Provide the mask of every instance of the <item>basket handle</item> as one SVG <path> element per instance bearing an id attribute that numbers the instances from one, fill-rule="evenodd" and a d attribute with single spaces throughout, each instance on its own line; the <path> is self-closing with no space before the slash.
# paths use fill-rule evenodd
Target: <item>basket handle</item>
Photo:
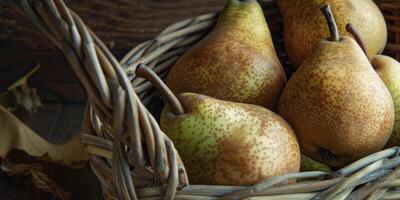
<path id="1" fill-rule="evenodd" d="M 132 178 L 129 163 L 133 164 L 134 170 L 152 172 L 154 177 L 144 176 L 139 178 L 155 179 L 162 184 L 167 184 L 166 199 L 173 199 L 178 184 L 188 184 L 185 171 L 178 154 L 169 138 L 161 131 L 157 122 L 143 105 L 134 90 L 123 68 L 103 43 L 84 23 L 73 11 L 68 8 L 62 0 L 19 0 L 20 5 L 38 28 L 62 51 L 76 75 L 82 84 L 88 96 L 89 106 L 89 119 L 84 122 L 90 123 L 96 135 L 89 140 L 90 144 L 97 147 L 102 147 L 101 139 L 113 138 L 112 150 L 113 164 L 113 175 L 116 187 L 116 192 L 121 199 L 138 199 L 135 192 L 136 182 Z M 106 133 L 103 129 L 113 130 L 113 134 Z M 104 128 L 93 127 L 94 123 Z M 137 173 L 140 175 L 145 173 Z"/>

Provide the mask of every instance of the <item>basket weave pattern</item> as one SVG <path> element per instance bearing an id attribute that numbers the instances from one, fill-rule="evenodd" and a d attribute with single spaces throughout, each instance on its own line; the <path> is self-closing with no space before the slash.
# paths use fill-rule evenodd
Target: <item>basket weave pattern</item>
<path id="1" fill-rule="evenodd" d="M 106 199 L 240 199 L 248 197 L 268 197 L 268 199 L 326 199 L 337 198 L 362 199 L 366 197 L 373 199 L 400 198 L 400 192 L 396 192 L 395 188 L 400 187 L 399 148 L 396 147 L 379 152 L 362 159 L 332 174 L 320 172 L 304 172 L 269 178 L 253 186 L 223 186 L 189 185 L 186 172 L 172 141 L 161 131 L 157 122 L 146 107 L 151 107 L 158 97 L 150 82 L 135 76 L 134 71 L 139 64 L 145 64 L 164 79 L 170 68 L 184 52 L 206 35 L 215 24 L 218 13 L 212 13 L 178 22 L 168 27 L 152 40 L 143 43 L 133 48 L 119 63 L 102 42 L 62 0 L 20 0 L 20 5 L 40 30 L 63 52 L 72 68 L 86 90 L 89 100 L 85 115 L 82 139 L 91 155 L 90 161 L 93 170 L 100 181 Z M 283 46 L 281 18 L 275 2 L 271 0 L 262 2 L 278 55 L 283 65 L 288 69 L 290 65 Z M 399 17 L 400 3 L 392 1 L 377 1 L 388 20 L 390 35 L 387 51 L 400 57 L 400 37 L 399 24 L 393 20 Z M 308 178 L 308 181 L 289 184 L 287 180 L 295 178 Z"/>

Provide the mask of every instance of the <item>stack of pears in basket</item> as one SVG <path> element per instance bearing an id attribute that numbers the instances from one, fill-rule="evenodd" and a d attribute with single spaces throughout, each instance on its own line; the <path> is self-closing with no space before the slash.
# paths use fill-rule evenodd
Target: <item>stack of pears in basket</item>
<path id="1" fill-rule="evenodd" d="M 153 83 L 165 101 L 165 105 L 160 118 L 161 129 L 172 139 L 186 167 L 191 183 L 213 185 L 251 185 L 272 176 L 281 175 L 307 170 L 329 171 L 331 167 L 340 168 L 388 146 L 398 145 L 400 141 L 400 132 L 397 117 L 400 88 L 400 63 L 391 58 L 380 54 L 386 44 L 387 34 L 385 21 L 382 14 L 372 0 L 277 0 L 283 17 L 283 33 L 285 45 L 292 67 L 297 69 L 288 80 L 275 49 L 269 28 L 261 7 L 256 0 L 229 0 L 220 14 L 217 23 L 210 33 L 182 56 L 172 68 L 164 82 L 158 78 L 156 74 L 144 65 L 137 66 L 136 75 L 145 78 Z"/>

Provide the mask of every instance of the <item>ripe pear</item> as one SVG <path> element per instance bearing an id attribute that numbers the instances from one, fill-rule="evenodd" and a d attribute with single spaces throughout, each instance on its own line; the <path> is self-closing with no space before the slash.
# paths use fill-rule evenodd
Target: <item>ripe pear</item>
<path id="1" fill-rule="evenodd" d="M 268 26 L 260 6 L 256 0 L 247 0 L 243 1 L 235 0 L 229 0 L 219 17 L 217 24 L 209 34 L 181 57 L 171 70 L 166 79 L 167 86 L 176 94 L 187 92 L 192 92 L 202 94 L 216 98 L 230 101 L 254 104 L 262 106 L 271 109 L 276 109 L 277 107 L 280 95 L 286 83 L 286 79 L 284 71 L 276 54 Z"/>
<path id="2" fill-rule="evenodd" d="M 364 40 L 358 30 L 351 23 L 346 26 L 347 31 L 351 34 L 363 50 L 366 55 L 369 59 L 372 66 L 383 81 L 386 86 L 391 94 L 394 105 L 395 111 L 395 121 L 392 134 L 387 143 L 386 146 L 387 147 L 397 146 L 400 145 L 400 77 L 399 79 L 400 71 L 400 63 L 396 60 L 388 56 L 382 55 L 375 55 L 369 56 L 367 51 L 365 49 L 365 44 Z"/>
<path id="3" fill-rule="evenodd" d="M 336 167 L 341 167 L 369 154 L 378 151 L 383 148 L 390 136 L 394 121 L 394 106 L 389 92 L 384 84 L 372 67 L 369 61 L 357 43 L 349 36 L 340 36 L 329 5 L 324 5 L 321 9 L 326 17 L 331 35 L 329 39 L 323 39 L 316 43 L 304 62 L 293 75 L 282 94 L 279 107 L 279 112 L 293 127 L 297 135 L 302 153 L 317 161 Z"/>
<path id="4" fill-rule="evenodd" d="M 182 115 L 175 115 L 167 104 L 161 115 L 161 128 L 174 142 L 186 166 L 191 182 L 198 184 L 245 185 L 253 184 L 270 176 L 286 174 L 292 172 L 299 172 L 300 152 L 296 137 L 292 129 L 283 119 L 273 112 L 259 106 L 225 101 L 194 93 L 184 93 L 177 95 L 186 112 Z"/>
<path id="5" fill-rule="evenodd" d="M 161 129 L 170 137 L 178 151 L 186 168 L 191 183 L 198 184 L 225 185 L 248 185 L 256 183 L 268 177 L 290 173 L 298 172 L 300 167 L 300 148 L 296 137 L 291 127 L 277 114 L 262 107 L 255 105 L 226 101 L 195 93 L 182 93 L 176 98 L 160 80 L 156 81 L 156 75 L 146 68 L 142 66 L 136 70 L 138 75 L 152 81 L 163 95 L 168 103 L 162 111 L 160 121 Z"/>
<path id="6" fill-rule="evenodd" d="M 400 63 L 396 60 L 390 57 L 382 55 L 376 55 L 371 57 L 371 63 L 375 70 L 381 78 L 387 87 L 392 97 L 394 103 L 395 113 L 395 121 L 393 131 L 391 136 L 385 147 L 400 146 L 400 76 L 399 78 L 400 72 Z"/>
<path id="7" fill-rule="evenodd" d="M 359 28 L 360 33 L 365 40 L 367 52 L 371 55 L 381 53 L 385 46 L 387 38 L 387 27 L 383 16 L 376 4 L 371 0 L 285 0 L 277 0 L 278 5 L 283 16 L 284 36 L 284 40 L 287 52 L 294 68 L 297 68 L 304 60 L 313 47 L 313 45 L 328 34 L 328 29 L 326 25 L 324 17 L 318 12 L 321 4 L 328 3 L 335 11 L 334 15 L 337 21 L 339 32 L 344 35 L 351 35 L 346 32 L 345 27 L 347 23 L 351 23 Z"/>

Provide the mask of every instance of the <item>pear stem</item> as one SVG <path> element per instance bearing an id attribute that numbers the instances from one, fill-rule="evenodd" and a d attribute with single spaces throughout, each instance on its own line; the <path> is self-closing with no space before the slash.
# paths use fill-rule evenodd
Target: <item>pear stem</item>
<path id="1" fill-rule="evenodd" d="M 145 79 L 151 82 L 156 88 L 160 93 L 164 100 L 170 105 L 173 112 L 176 115 L 184 114 L 186 112 L 185 111 L 182 105 L 175 95 L 173 93 L 166 85 L 157 75 L 154 71 L 150 70 L 145 64 L 141 64 L 137 67 L 135 72 L 137 76 Z"/>
<path id="2" fill-rule="evenodd" d="M 349 22 L 346 26 L 347 33 L 348 31 L 353 37 L 361 48 L 367 57 L 368 57 L 368 54 L 367 53 L 365 44 L 361 37 L 359 33 L 354 26 L 350 23 Z"/>
<path id="3" fill-rule="evenodd" d="M 330 37 L 329 39 L 330 41 L 334 41 L 338 42 L 340 39 L 338 28 L 333 15 L 331 8 L 329 4 L 324 4 L 321 8 L 321 12 L 323 13 L 327 21 L 330 33 Z"/>

